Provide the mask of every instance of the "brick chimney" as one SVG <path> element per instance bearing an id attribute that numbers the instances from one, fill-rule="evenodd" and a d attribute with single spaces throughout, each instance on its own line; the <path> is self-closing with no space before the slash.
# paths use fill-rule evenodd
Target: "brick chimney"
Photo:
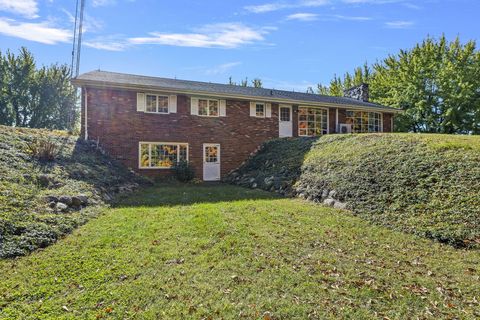
<path id="1" fill-rule="evenodd" d="M 344 91 L 344 97 L 352 98 L 358 100 L 365 102 L 369 102 L 369 86 L 367 83 L 363 83 L 359 85 L 351 88 Z"/>

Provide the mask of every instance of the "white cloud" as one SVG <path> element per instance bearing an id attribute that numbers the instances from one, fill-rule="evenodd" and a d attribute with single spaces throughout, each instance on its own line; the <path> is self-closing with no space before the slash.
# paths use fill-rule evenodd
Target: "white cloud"
<path id="1" fill-rule="evenodd" d="M 113 51 L 124 51 L 132 45 L 121 36 L 112 35 L 112 36 L 99 37 L 91 39 L 87 39 L 82 43 L 86 46 L 100 50 Z"/>
<path id="2" fill-rule="evenodd" d="M 282 90 L 300 92 L 306 92 L 309 87 L 311 87 L 315 90 L 317 88 L 317 84 L 306 81 L 295 82 L 285 81 L 268 78 L 262 78 L 264 85 L 265 88 L 273 88 L 278 90 Z"/>
<path id="3" fill-rule="evenodd" d="M 117 2 L 114 0 L 93 0 L 92 3 L 93 6 L 96 7 L 106 6 L 115 4 Z"/>
<path id="4" fill-rule="evenodd" d="M 72 36 L 72 32 L 69 30 L 53 27 L 49 21 L 34 23 L 18 22 L 14 20 L 0 17 L 0 33 L 9 36 L 16 37 L 46 44 L 52 44 L 69 42 Z"/>
<path id="5" fill-rule="evenodd" d="M 225 74 L 227 72 L 233 68 L 237 66 L 241 65 L 241 62 L 228 62 L 230 63 L 226 63 L 215 66 L 214 67 L 207 70 L 206 69 L 206 74 L 209 75 Z"/>
<path id="6" fill-rule="evenodd" d="M 36 0 L 0 0 L 0 11 L 5 11 L 15 13 L 23 16 L 27 18 L 37 18 L 38 8 L 38 4 Z"/>
<path id="7" fill-rule="evenodd" d="M 334 15 L 322 15 L 311 13 L 297 13 L 295 14 L 287 15 L 286 20 L 311 21 L 317 20 L 328 21 L 354 21 L 361 22 L 368 21 L 372 20 L 372 18 L 363 16 L 356 16 Z"/>
<path id="8" fill-rule="evenodd" d="M 277 2 L 255 5 L 246 6 L 243 8 L 250 12 L 257 13 L 263 13 L 285 9 L 290 8 L 314 7 L 323 6 L 329 3 L 329 0 L 305 0 L 295 3 L 281 2 Z"/>
<path id="9" fill-rule="evenodd" d="M 270 3 L 266 4 L 258 5 L 254 5 L 243 7 L 247 10 L 254 13 L 263 13 L 280 10 L 286 8 L 290 7 L 290 5 L 281 3 Z"/>
<path id="10" fill-rule="evenodd" d="M 412 27 L 414 24 L 414 22 L 412 21 L 391 21 L 385 23 L 386 27 L 394 29 L 404 29 Z"/>
<path id="11" fill-rule="evenodd" d="M 130 38 L 129 42 L 133 44 L 153 44 L 177 46 L 192 47 L 202 47 L 209 48 L 213 47 L 222 48 L 236 48 L 248 44 L 264 40 L 264 35 L 268 33 L 273 28 L 266 28 L 254 29 L 239 23 L 221 23 L 206 25 L 190 33 L 169 33 L 151 32 L 149 37 L 140 37 Z"/>
<path id="12" fill-rule="evenodd" d="M 318 18 L 318 14 L 308 13 L 298 13 L 294 14 L 288 15 L 286 19 L 289 20 L 309 21 L 317 20 Z"/>
<path id="13" fill-rule="evenodd" d="M 373 19 L 371 17 L 359 16 L 352 16 L 336 15 L 331 16 L 339 20 L 357 21 L 369 21 Z"/>

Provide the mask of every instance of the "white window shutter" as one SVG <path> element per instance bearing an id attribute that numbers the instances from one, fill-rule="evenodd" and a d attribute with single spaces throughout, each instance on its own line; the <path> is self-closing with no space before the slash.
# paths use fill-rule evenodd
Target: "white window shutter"
<path id="1" fill-rule="evenodd" d="M 198 107 L 199 99 L 197 98 L 193 98 L 192 96 L 191 101 L 191 114 L 194 115 L 198 115 Z"/>
<path id="2" fill-rule="evenodd" d="M 256 102 L 250 102 L 250 115 L 251 117 L 255 117 L 256 115 Z"/>
<path id="3" fill-rule="evenodd" d="M 271 118 L 271 103 L 266 103 L 265 105 L 266 111 L 265 113 L 266 117 Z"/>
<path id="4" fill-rule="evenodd" d="M 219 100 L 219 114 L 221 117 L 225 117 L 226 115 L 226 100 Z"/>
<path id="5" fill-rule="evenodd" d="M 137 111 L 141 112 L 145 112 L 146 101 L 145 94 L 146 93 L 137 93 Z"/>
<path id="6" fill-rule="evenodd" d="M 168 110 L 169 108 L 169 113 L 176 113 L 177 111 L 177 96 L 175 95 L 170 95 L 169 98 L 169 103 Z"/>

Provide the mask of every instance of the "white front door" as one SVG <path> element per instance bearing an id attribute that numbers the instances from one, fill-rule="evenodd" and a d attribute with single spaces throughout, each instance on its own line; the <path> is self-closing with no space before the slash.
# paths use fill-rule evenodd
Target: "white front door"
<path id="1" fill-rule="evenodd" d="M 216 181 L 220 180 L 220 144 L 203 144 L 203 181 Z"/>
<path id="2" fill-rule="evenodd" d="M 292 126 L 293 128 L 292 121 L 292 106 L 290 105 L 279 105 L 279 137 L 292 137 Z"/>

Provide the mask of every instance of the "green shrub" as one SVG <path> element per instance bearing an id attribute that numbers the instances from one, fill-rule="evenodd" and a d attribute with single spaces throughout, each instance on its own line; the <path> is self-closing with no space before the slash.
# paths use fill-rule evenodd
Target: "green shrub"
<path id="1" fill-rule="evenodd" d="M 42 161 L 54 161 L 58 154 L 58 147 L 54 141 L 47 138 L 35 138 L 26 144 L 29 152 L 32 156 Z"/>
<path id="2" fill-rule="evenodd" d="M 192 180 L 194 178 L 195 174 L 193 167 L 186 161 L 183 161 L 183 160 L 178 162 L 174 168 L 175 176 L 176 179 L 182 182 L 188 182 Z"/>

